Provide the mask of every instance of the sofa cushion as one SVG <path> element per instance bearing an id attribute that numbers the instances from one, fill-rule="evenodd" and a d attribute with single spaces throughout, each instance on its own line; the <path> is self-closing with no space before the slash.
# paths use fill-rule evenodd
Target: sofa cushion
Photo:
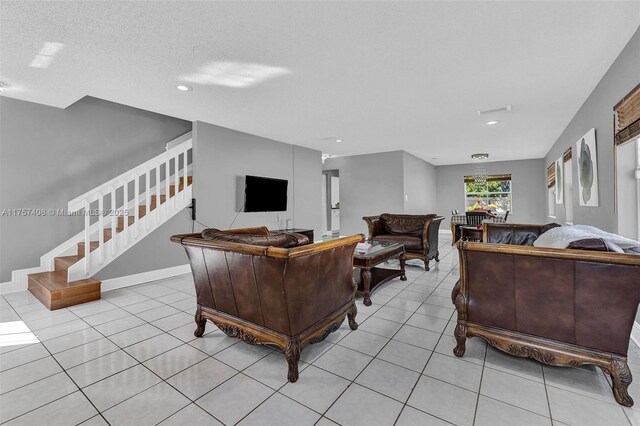
<path id="1" fill-rule="evenodd" d="M 637 247 L 632 247 L 624 250 L 625 253 L 630 254 L 640 255 L 640 246 L 635 246 Z"/>
<path id="2" fill-rule="evenodd" d="M 567 247 L 569 249 L 585 250 L 598 251 L 610 252 L 625 253 L 618 245 L 608 242 L 601 238 L 588 238 L 574 241 L 570 243 Z"/>
<path id="3" fill-rule="evenodd" d="M 421 237 L 424 225 L 428 219 L 437 216 L 435 215 L 398 215 L 385 213 L 380 216 L 386 233 L 394 235 L 412 235 Z"/>
<path id="4" fill-rule="evenodd" d="M 213 240 L 230 242 L 260 246 L 270 246 L 284 248 L 290 248 L 302 245 L 309 244 L 309 240 L 305 235 L 294 233 L 289 233 L 273 235 L 236 234 L 227 232 L 212 228 L 202 231 L 202 238 L 208 240 Z"/>
<path id="5" fill-rule="evenodd" d="M 538 247 L 567 248 L 570 243 L 574 241 L 586 239 L 602 239 L 606 242 L 615 244 L 624 250 L 629 248 L 639 246 L 639 242 L 615 234 L 609 233 L 594 227 L 585 225 L 567 225 L 551 229 L 541 235 L 536 241 L 534 245 Z"/>
<path id="6" fill-rule="evenodd" d="M 406 251 L 421 251 L 423 248 L 422 242 L 422 238 L 417 236 L 409 235 L 379 235 L 374 238 L 378 241 L 398 243 L 403 244 Z"/>
<path id="7" fill-rule="evenodd" d="M 532 246 L 539 235 L 539 228 L 534 226 L 528 227 L 520 227 L 516 228 L 510 227 L 497 227 L 491 229 L 488 242 L 492 243 L 514 245 Z"/>

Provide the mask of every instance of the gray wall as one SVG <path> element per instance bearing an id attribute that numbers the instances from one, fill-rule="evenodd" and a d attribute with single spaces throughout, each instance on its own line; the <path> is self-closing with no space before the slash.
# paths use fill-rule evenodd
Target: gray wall
<path id="1" fill-rule="evenodd" d="M 600 81 L 557 140 L 546 156 L 542 167 L 546 172 L 546 167 L 558 158 L 570 146 L 574 147 L 574 158 L 572 158 L 574 206 L 573 220 L 574 224 L 588 224 L 612 232 L 617 232 L 617 219 L 614 207 L 614 169 L 613 146 L 613 106 L 639 83 L 640 67 L 640 30 L 638 30 Z M 578 199 L 578 185 L 575 143 L 592 128 L 596 128 L 599 189 L 599 207 L 580 207 Z M 562 222 L 566 219 L 564 205 L 556 205 L 556 221 Z"/>
<path id="2" fill-rule="evenodd" d="M 362 219 L 363 216 L 378 215 L 385 212 L 394 213 L 404 213 L 404 194 L 403 150 L 383 153 L 331 158 L 326 160 L 323 166 L 324 170 L 339 170 L 340 184 L 340 232 L 343 236 L 359 233 L 367 234 L 367 228 L 365 223 Z"/>
<path id="3" fill-rule="evenodd" d="M 165 143 L 192 129 L 191 123 L 181 120 L 89 97 L 84 98 L 64 110 L 0 96 L 0 209 L 25 208 L 66 209 L 68 201 L 164 151 Z M 40 257 L 83 229 L 83 219 L 79 217 L 15 217 L 1 216 L 0 221 L 0 282 L 10 281 L 12 270 L 38 266 Z M 103 279 L 183 264 L 186 260 L 180 255 L 181 249 L 168 241 L 169 235 L 190 230 L 190 222 L 186 216 L 174 218 L 98 274 L 99 278 Z"/>
<path id="4" fill-rule="evenodd" d="M 194 122 L 194 189 L 197 202 L 197 220 L 210 227 L 228 230 L 235 218 L 234 228 L 263 225 L 273 230 L 283 226 L 285 219 L 294 219 L 294 227 L 314 229 L 317 239 L 321 237 L 321 217 L 322 213 L 321 196 L 322 165 L 320 152 L 201 122 Z M 288 211 L 277 214 L 274 212 L 238 213 L 244 194 L 244 175 L 252 175 L 284 179 L 288 179 Z"/>
<path id="5" fill-rule="evenodd" d="M 509 222 L 520 223 L 545 223 L 546 189 L 546 171 L 543 166 L 543 159 L 535 159 L 531 160 L 525 160 L 498 162 L 483 162 L 488 174 L 512 173 L 512 211 L 509 218 Z M 465 204 L 464 175 L 473 175 L 477 163 L 467 164 L 436 167 L 437 187 L 437 201 L 438 211 L 447 218 L 441 228 L 448 228 L 450 213 L 453 208 L 464 212 Z"/>
<path id="6" fill-rule="evenodd" d="M 425 214 L 434 213 L 443 214 L 443 212 L 437 212 L 437 207 L 436 170 L 433 165 L 423 160 L 403 151 L 403 184 L 405 197 L 404 206 L 404 213 L 409 214 Z"/>

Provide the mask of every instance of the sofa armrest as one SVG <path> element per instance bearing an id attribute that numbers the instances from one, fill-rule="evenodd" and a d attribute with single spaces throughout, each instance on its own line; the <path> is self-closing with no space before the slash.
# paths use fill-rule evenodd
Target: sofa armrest
<path id="1" fill-rule="evenodd" d="M 429 254 L 432 251 L 430 242 L 435 244 L 435 251 L 437 251 L 438 245 L 438 235 L 439 229 L 441 222 L 446 218 L 442 216 L 433 216 L 426 220 L 422 232 L 422 236 L 423 250 L 425 254 Z"/>
<path id="2" fill-rule="evenodd" d="M 214 240 L 206 240 L 201 238 L 200 234 L 181 234 L 170 237 L 171 241 L 184 245 L 203 248 L 208 248 L 257 256 L 268 256 L 268 257 L 285 259 L 298 257 L 329 250 L 346 245 L 353 244 L 354 246 L 364 238 L 364 234 L 358 234 L 353 236 L 340 238 L 312 244 L 307 244 L 289 249 L 270 246 L 258 246 L 246 244 Z"/>
<path id="3" fill-rule="evenodd" d="M 363 220 L 367 223 L 369 236 L 368 234 L 368 239 L 372 239 L 376 236 L 385 234 L 383 222 L 379 216 L 369 216 L 367 217 L 363 217 Z"/>
<path id="4" fill-rule="evenodd" d="M 279 258 L 295 258 L 330 250 L 350 244 L 355 245 L 364 239 L 364 234 L 357 234 L 352 236 L 339 238 L 332 240 L 325 241 L 317 243 L 304 245 L 288 249 L 273 247 L 269 247 L 265 255 L 270 257 Z"/>

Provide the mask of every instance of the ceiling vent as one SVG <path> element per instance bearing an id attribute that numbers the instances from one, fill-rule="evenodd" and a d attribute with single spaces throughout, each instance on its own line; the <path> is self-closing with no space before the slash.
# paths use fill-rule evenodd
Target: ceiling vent
<path id="1" fill-rule="evenodd" d="M 487 114 L 505 111 L 511 111 L 512 109 L 512 105 L 506 105 L 506 106 L 498 108 L 487 110 L 478 110 L 476 111 L 477 115 L 481 116 Z"/>

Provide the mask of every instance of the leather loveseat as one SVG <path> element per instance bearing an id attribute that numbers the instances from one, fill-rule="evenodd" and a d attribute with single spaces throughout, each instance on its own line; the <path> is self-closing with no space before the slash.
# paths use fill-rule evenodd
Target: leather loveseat
<path id="1" fill-rule="evenodd" d="M 502 224 L 483 224 L 484 243 L 459 242 L 460 279 L 451 293 L 458 317 L 454 335 L 458 344 L 453 353 L 459 357 L 464 356 L 466 338 L 476 336 L 482 337 L 495 347 L 512 355 L 532 358 L 549 365 L 564 366 L 596 365 L 612 377 L 614 397 L 621 405 L 630 406 L 634 404 L 626 389 L 633 379 L 626 361 L 629 340 L 640 298 L 640 255 L 609 252 L 601 245 L 593 251 L 594 240 L 571 243 L 577 249 L 557 249 L 527 246 L 550 226 Z"/>
<path id="2" fill-rule="evenodd" d="M 429 261 L 433 259 L 439 263 L 438 240 L 439 227 L 444 217 L 435 214 L 423 215 L 415 215 L 393 214 L 386 213 L 379 216 L 362 217 L 367 224 L 370 240 L 400 243 L 404 245 L 406 259 L 419 259 L 424 261 L 426 271 L 430 270 L 429 265 Z"/>
<path id="3" fill-rule="evenodd" d="M 284 352 L 288 365 L 288 381 L 295 382 L 298 378 L 298 363 L 301 349 L 307 344 L 322 341 L 330 333 L 338 329 L 347 316 L 352 330 L 358 328 L 355 319 L 357 312 L 354 300 L 355 288 L 352 272 L 353 253 L 356 245 L 364 236 L 357 235 L 309 245 L 306 236 L 299 234 L 270 235 L 266 227 L 227 231 L 207 230 L 200 234 L 173 235 L 171 241 L 182 244 L 186 251 L 192 268 L 197 298 L 195 337 L 202 337 L 208 319 L 226 334 L 252 344 L 265 344 L 278 346 Z"/>

